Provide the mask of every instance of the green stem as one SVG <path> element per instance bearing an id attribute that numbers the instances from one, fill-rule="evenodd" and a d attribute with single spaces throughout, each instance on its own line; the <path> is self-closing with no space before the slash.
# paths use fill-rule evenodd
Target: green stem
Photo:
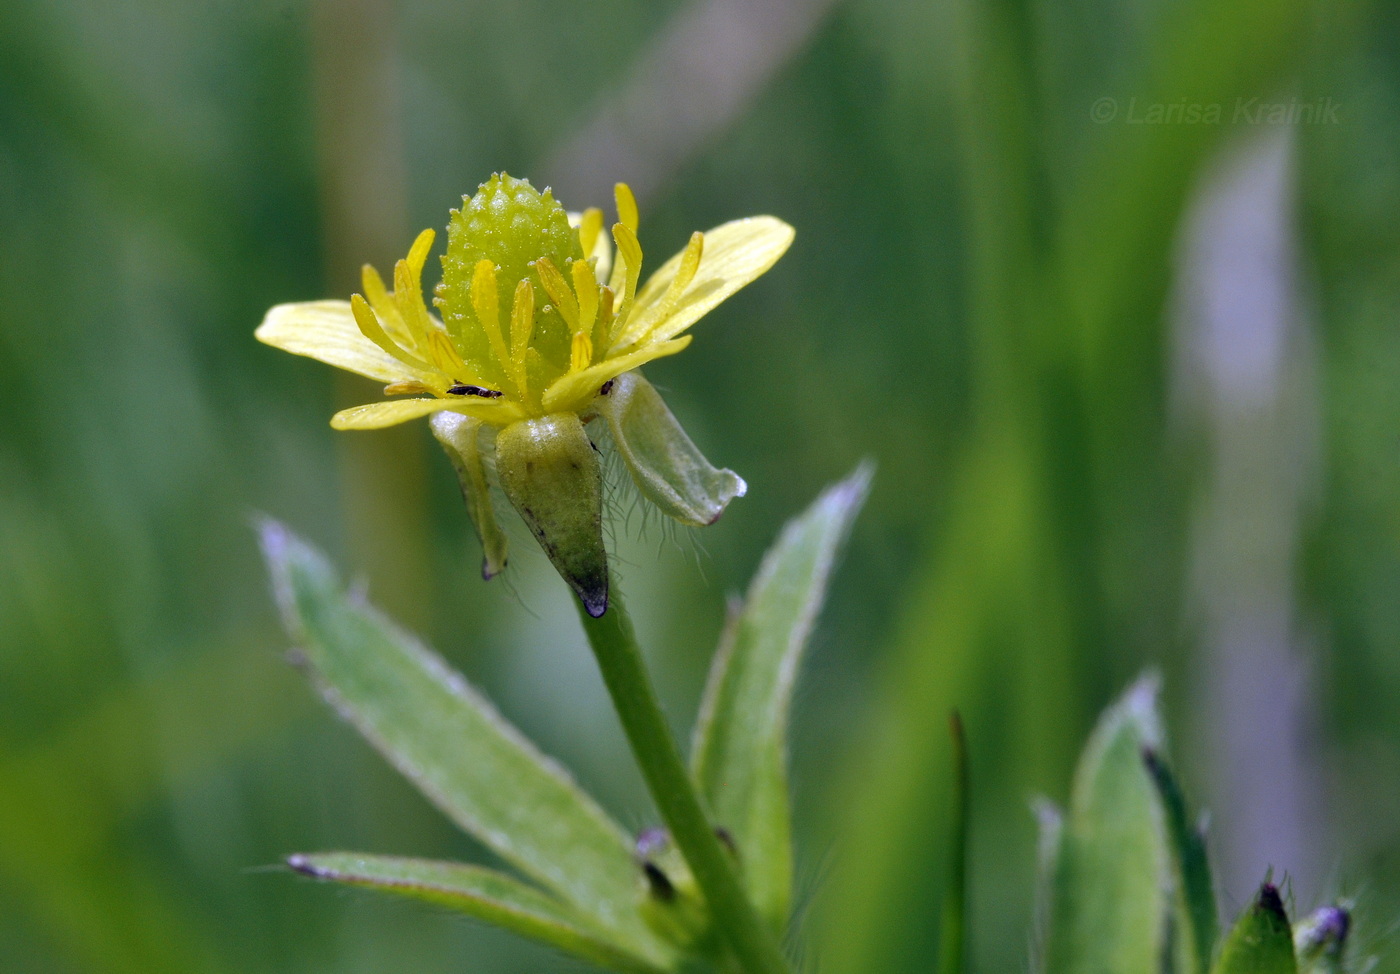
<path id="1" fill-rule="evenodd" d="M 652 796 L 672 838 L 688 863 L 716 924 L 747 974 L 788 974 L 789 968 L 774 936 L 760 918 L 744 890 L 694 788 L 646 670 L 631 620 L 614 586 L 605 615 L 594 620 L 576 599 L 580 617 L 632 750 Z"/>

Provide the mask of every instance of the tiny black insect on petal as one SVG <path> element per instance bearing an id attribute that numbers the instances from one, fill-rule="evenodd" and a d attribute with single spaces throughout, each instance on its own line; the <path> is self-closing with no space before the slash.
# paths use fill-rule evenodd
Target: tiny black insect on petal
<path id="1" fill-rule="evenodd" d="M 614 379 L 608 379 L 602 386 L 599 392 L 600 397 L 609 395 L 614 385 L 615 381 Z"/>
<path id="2" fill-rule="evenodd" d="M 491 399 L 499 398 L 504 394 L 500 391 L 488 389 L 478 386 L 457 382 L 447 389 L 448 394 L 463 396 L 473 396 Z"/>

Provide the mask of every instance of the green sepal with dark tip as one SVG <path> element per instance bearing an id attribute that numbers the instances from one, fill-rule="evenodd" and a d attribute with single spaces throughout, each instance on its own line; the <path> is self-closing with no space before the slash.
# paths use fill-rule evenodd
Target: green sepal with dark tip
<path id="1" fill-rule="evenodd" d="M 744 495 L 748 486 L 733 470 L 714 468 L 690 439 L 654 387 L 636 370 L 618 376 L 597 400 L 597 411 L 603 416 L 626 467 L 641 493 L 670 517 L 690 526 L 704 526 L 716 522 L 731 500 Z"/>
<path id="2" fill-rule="evenodd" d="M 450 411 L 433 414 L 430 423 L 433 434 L 442 445 L 457 473 L 467 510 L 483 549 L 482 576 L 488 580 L 501 572 L 507 565 L 508 539 L 495 514 L 479 443 L 479 434 L 483 425 L 480 420 Z"/>
<path id="3" fill-rule="evenodd" d="M 607 609 L 609 578 L 602 533 L 602 481 L 597 455 L 576 413 L 564 413 L 516 422 L 498 433 L 496 448 L 497 474 L 505 494 L 527 524 L 558 572 L 574 591 L 591 617 L 600 617 Z"/>
<path id="4" fill-rule="evenodd" d="M 1255 902 L 1239 917 L 1224 944 L 1213 970 L 1213 974 L 1297 974 L 1297 964 L 1289 921 L 1277 888 L 1268 882 L 1262 885 Z"/>

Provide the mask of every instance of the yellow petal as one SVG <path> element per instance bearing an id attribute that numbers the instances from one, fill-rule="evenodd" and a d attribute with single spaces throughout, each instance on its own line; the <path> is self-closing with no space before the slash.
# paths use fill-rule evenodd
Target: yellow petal
<path id="1" fill-rule="evenodd" d="M 332 427 L 339 430 L 366 430 L 387 427 L 446 410 L 451 410 L 499 425 L 511 422 L 521 416 L 514 404 L 494 401 L 466 402 L 456 399 L 420 398 L 382 401 L 354 407 L 338 412 L 331 420 Z"/>
<path id="2" fill-rule="evenodd" d="M 677 353 L 689 344 L 692 336 L 685 336 L 673 340 L 649 344 L 629 354 L 607 359 L 595 366 L 576 372 L 566 374 L 551 385 L 543 396 L 543 408 L 548 412 L 581 408 L 594 397 L 608 380 L 655 359 Z"/>
<path id="3" fill-rule="evenodd" d="M 354 319 L 349 302 L 339 299 L 278 305 L 270 309 L 254 336 L 264 343 L 291 353 L 310 357 L 331 365 L 386 383 L 413 380 L 424 381 L 427 375 L 385 352 L 363 335 Z"/>
<path id="4" fill-rule="evenodd" d="M 617 347 L 623 348 L 645 335 L 650 341 L 662 341 L 677 335 L 738 290 L 770 269 L 789 247 L 794 236 L 793 227 L 769 215 L 732 221 L 705 233 L 703 255 L 693 280 L 669 311 L 661 300 L 684 262 L 685 250 L 674 256 L 655 272 L 637 295 L 624 333 L 618 337 Z"/>

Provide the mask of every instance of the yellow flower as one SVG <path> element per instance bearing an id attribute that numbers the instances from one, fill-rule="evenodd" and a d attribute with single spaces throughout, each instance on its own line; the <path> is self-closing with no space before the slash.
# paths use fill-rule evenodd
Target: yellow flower
<path id="1" fill-rule="evenodd" d="M 278 305 L 270 310 L 255 336 L 264 343 L 385 382 L 385 395 L 418 394 L 426 398 L 391 399 L 343 410 L 331 419 L 335 429 L 376 429 L 447 409 L 502 427 L 525 418 L 586 410 L 609 379 L 684 348 L 692 338 L 683 332 L 722 301 L 769 269 L 786 250 L 794 234 L 785 222 L 766 216 L 737 220 L 692 236 L 687 246 L 638 287 L 642 262 L 636 202 L 625 183 L 615 188 L 619 220 L 610 233 L 618 255 L 614 261 L 600 211 L 592 208 L 571 220 L 548 193 L 536 194 L 526 181 L 496 175 L 454 215 L 438 299 L 442 320 L 428 311 L 422 296 L 421 274 L 436 234 L 425 229 L 394 269 L 392 292 L 371 265 L 363 267 L 363 294 L 346 301 L 330 300 Z M 470 217 L 526 223 L 515 241 L 497 229 L 501 248 L 473 240 L 469 260 L 454 254 L 454 233 L 471 237 Z"/>
<path id="2" fill-rule="evenodd" d="M 601 210 L 568 215 L 547 190 L 541 195 L 527 182 L 500 173 L 486 182 L 451 215 L 434 316 L 423 299 L 421 275 L 436 235 L 426 229 L 394 268 L 392 291 L 370 265 L 363 268 L 363 292 L 350 299 L 279 305 L 270 310 L 255 335 L 265 343 L 382 381 L 389 399 L 340 411 L 331 420 L 336 429 L 376 429 L 432 414 L 432 430 L 456 467 L 470 514 L 484 548 L 483 574 L 489 578 L 505 566 L 506 540 L 493 512 L 485 451 L 494 450 L 495 480 L 591 615 L 601 615 L 607 604 L 608 577 L 601 530 L 601 476 L 585 424 L 601 417 L 639 490 L 671 517 L 691 525 L 711 524 L 746 487 L 737 474 L 710 466 L 637 368 L 689 345 L 688 328 L 719 303 L 770 268 L 791 244 L 793 229 L 768 215 L 737 220 L 693 237 L 639 288 L 642 261 L 636 201 L 625 183 L 616 186 L 618 221 L 605 236 Z"/>

